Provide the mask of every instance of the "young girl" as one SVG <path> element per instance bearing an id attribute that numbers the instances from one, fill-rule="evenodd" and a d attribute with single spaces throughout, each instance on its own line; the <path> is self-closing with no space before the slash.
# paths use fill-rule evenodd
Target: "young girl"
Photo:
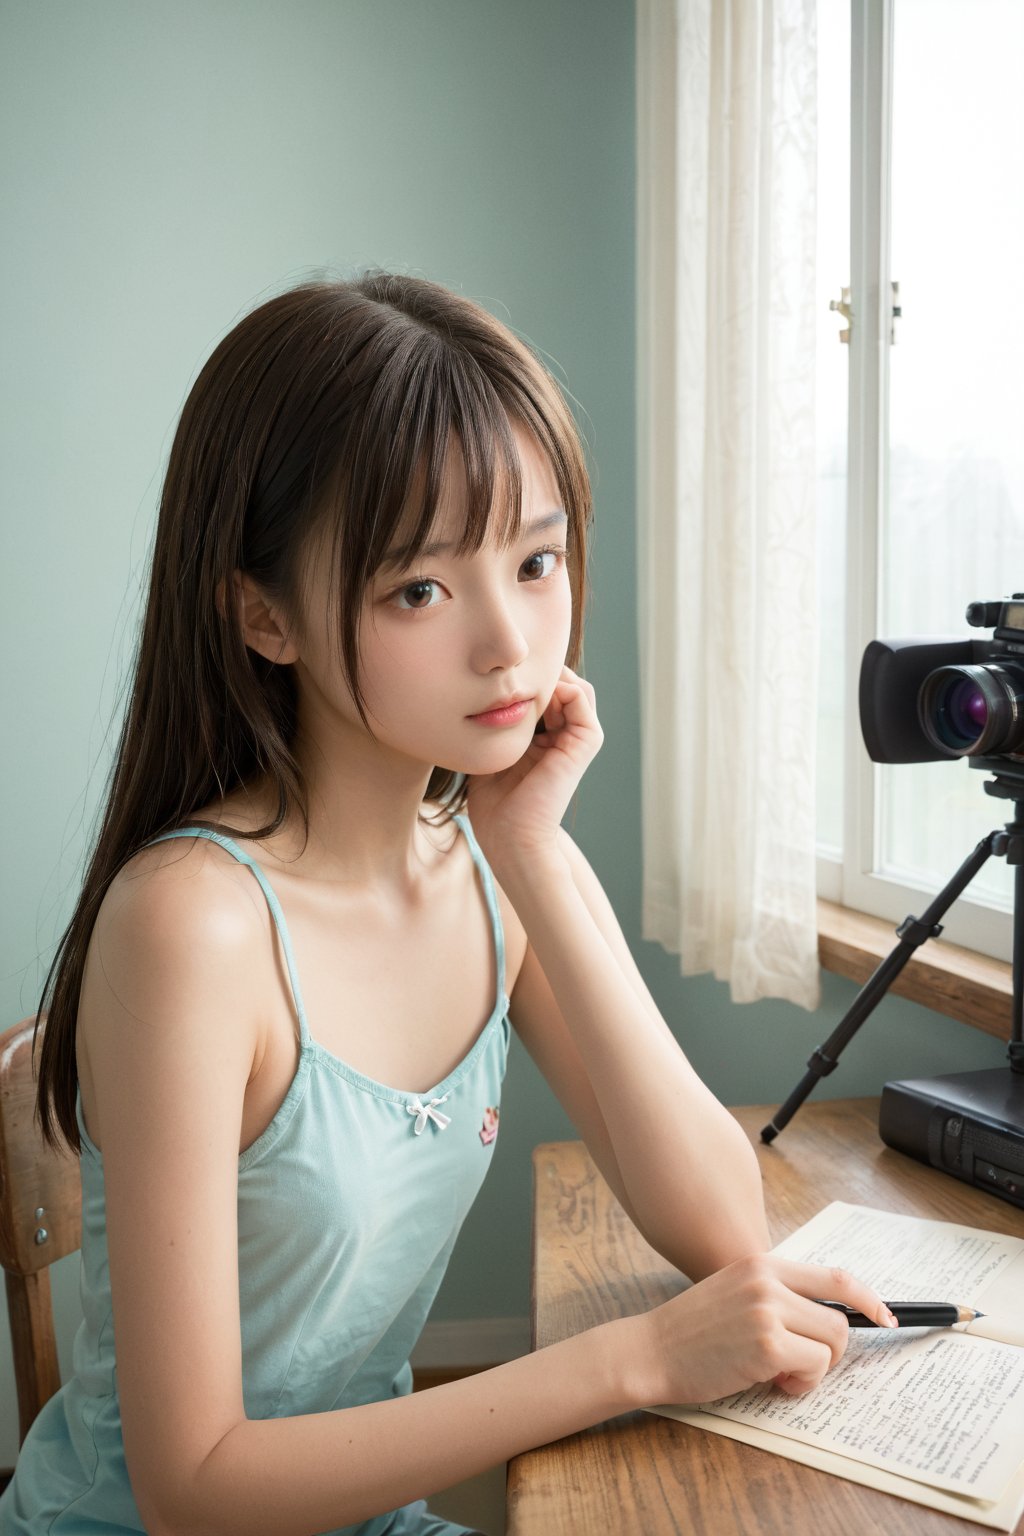
<path id="1" fill-rule="evenodd" d="M 82 1154 L 84 1321 L 75 1344 L 74 1375 L 33 1425 L 0 1508 L 2 1533 L 150 1532 L 152 1536 L 453 1533 L 421 1499 L 512 1455 L 640 1405 L 710 1399 L 770 1377 L 791 1393 L 809 1389 L 845 1348 L 845 1319 L 813 1300 L 828 1295 L 886 1320 L 878 1295 L 845 1275 L 770 1258 L 757 1162 L 738 1126 L 693 1073 L 646 990 L 597 878 L 559 823 L 601 739 L 592 686 L 577 675 L 590 493 L 573 421 L 552 379 L 525 346 L 478 306 L 421 280 L 387 276 L 304 286 L 261 305 L 219 345 L 189 396 L 170 456 L 138 667 L 99 840 L 49 987 L 39 1076 L 42 1124 Z M 620 1200 L 649 1240 L 697 1284 L 650 1314 L 611 1323 L 471 1378 L 411 1396 L 408 1359 L 491 1156 L 511 1021 L 547 1077 Z"/>

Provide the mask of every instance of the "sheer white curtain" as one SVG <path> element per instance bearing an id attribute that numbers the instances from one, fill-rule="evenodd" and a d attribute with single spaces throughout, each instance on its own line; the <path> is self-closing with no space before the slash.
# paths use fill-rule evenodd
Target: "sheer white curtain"
<path id="1" fill-rule="evenodd" d="M 644 868 L 643 933 L 679 955 L 683 974 L 713 971 L 738 1003 L 772 995 L 812 1008 L 818 1000 L 815 880 L 816 583 L 814 385 L 815 381 L 816 97 L 815 0 L 638 0 L 639 580 Z"/>

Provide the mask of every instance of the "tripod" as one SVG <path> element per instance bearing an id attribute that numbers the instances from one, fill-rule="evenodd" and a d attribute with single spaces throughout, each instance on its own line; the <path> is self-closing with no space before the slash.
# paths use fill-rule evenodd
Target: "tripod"
<path id="1" fill-rule="evenodd" d="M 833 1033 L 810 1057 L 804 1077 L 761 1132 L 761 1141 L 769 1145 L 784 1128 L 819 1081 L 837 1068 L 839 1056 L 921 944 L 942 932 L 940 920 L 992 854 L 1005 856 L 1014 873 L 1011 1035 L 1007 1053 L 1012 1071 L 1024 1075 L 1024 775 L 1018 780 L 1007 774 L 1005 761 L 977 758 L 970 765 L 995 772 L 995 779 L 984 784 L 987 794 L 1014 801 L 1014 820 L 987 835 L 976 847 L 919 918 L 908 916 L 896 931 L 899 942 L 868 979 Z"/>

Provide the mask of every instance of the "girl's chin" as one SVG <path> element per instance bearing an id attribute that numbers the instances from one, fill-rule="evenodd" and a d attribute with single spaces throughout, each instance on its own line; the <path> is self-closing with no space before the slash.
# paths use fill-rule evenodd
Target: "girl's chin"
<path id="1" fill-rule="evenodd" d="M 505 735 L 501 741 L 496 741 L 479 750 L 462 754 L 447 763 L 440 763 L 436 766 L 471 777 L 490 775 L 502 772 L 514 766 L 523 756 L 530 744 L 530 739 L 519 735 L 517 739 L 511 739 L 510 735 Z"/>

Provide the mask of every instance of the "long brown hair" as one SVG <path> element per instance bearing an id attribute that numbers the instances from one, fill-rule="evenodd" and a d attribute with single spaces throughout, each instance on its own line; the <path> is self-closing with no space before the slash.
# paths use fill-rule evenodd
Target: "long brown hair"
<path id="1" fill-rule="evenodd" d="M 314 535 L 330 538 L 341 660 L 359 706 L 357 629 L 362 597 L 405 514 L 414 482 L 424 486 L 410 554 L 425 544 L 445 485 L 446 455 L 453 437 L 464 462 L 469 499 L 463 549 L 478 549 L 497 515 L 507 538 L 518 530 L 522 482 L 511 424 L 525 428 L 549 457 L 569 523 L 568 565 L 574 597 L 569 665 L 578 661 L 585 588 L 585 542 L 591 507 L 589 483 L 576 425 L 555 381 L 531 350 L 477 304 L 421 279 L 375 272 L 353 282 L 310 282 L 275 297 L 246 316 L 215 349 L 189 394 L 172 446 L 161 500 L 148 599 L 135 674 L 112 772 L 106 807 L 78 901 L 47 976 L 38 1016 L 47 1018 L 40 1052 L 38 1112 L 46 1140 L 81 1149 L 76 1119 L 76 1018 L 87 949 L 100 905 L 116 873 L 151 839 L 186 822 L 191 812 L 258 776 L 273 788 L 277 810 L 267 825 L 243 835 L 267 838 L 292 809 L 308 824 L 305 786 L 292 750 L 297 704 L 291 668 L 267 662 L 243 644 L 233 573 L 245 570 L 286 613 L 296 613 L 304 556 Z M 459 807 L 458 776 L 435 769 L 426 799 Z"/>

